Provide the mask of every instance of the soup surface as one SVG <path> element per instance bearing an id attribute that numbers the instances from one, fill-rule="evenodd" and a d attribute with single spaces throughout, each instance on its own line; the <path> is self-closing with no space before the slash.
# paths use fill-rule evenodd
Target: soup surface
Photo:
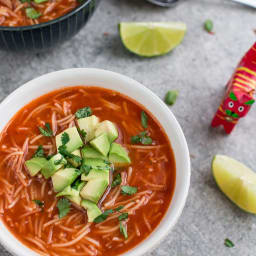
<path id="1" fill-rule="evenodd" d="M 21 109 L 12 119 L 2 132 L 0 140 L 0 217 L 11 232 L 24 244 L 41 255 L 64 256 L 93 255 L 106 255 L 110 256 L 119 255 L 139 244 L 157 227 L 169 207 L 175 187 L 175 159 L 168 139 L 163 129 L 152 115 L 140 105 L 129 98 L 116 92 L 95 87 L 87 87 L 79 86 L 57 90 L 36 99 Z M 111 189 L 111 190 L 100 206 L 102 211 L 123 206 L 121 210 L 111 214 L 103 221 L 99 223 L 88 223 L 86 212 L 72 205 L 68 214 L 60 219 L 58 214 L 57 199 L 52 187 L 51 179 L 47 180 L 40 175 L 31 177 L 26 170 L 24 164 L 25 160 L 30 159 L 41 144 L 46 155 L 56 154 L 56 146 L 53 137 L 46 137 L 40 134 L 38 127 L 49 123 L 54 134 L 58 134 L 67 128 L 75 125 L 75 111 L 86 106 L 90 106 L 94 114 L 102 120 L 110 120 L 118 127 L 119 135 L 117 142 L 121 144 L 128 150 L 132 165 L 114 171 L 114 177 L 120 173 L 122 183 Z M 144 110 L 147 116 L 147 131 L 153 142 L 149 145 L 131 143 L 131 137 L 140 133 L 145 130 L 141 122 L 141 114 Z M 128 185 L 138 188 L 137 193 L 130 195 L 121 194 L 121 185 Z M 122 222 L 127 231 L 127 239 L 120 230 L 120 224 L 118 218 L 121 213 L 128 213 L 128 218 Z M 35 202 L 41 202 L 41 205 Z"/>
<path id="2" fill-rule="evenodd" d="M 75 8 L 79 5 L 79 0 L 0 0 L 0 26 L 24 26 L 33 25 L 50 21 L 62 16 L 69 12 Z"/>

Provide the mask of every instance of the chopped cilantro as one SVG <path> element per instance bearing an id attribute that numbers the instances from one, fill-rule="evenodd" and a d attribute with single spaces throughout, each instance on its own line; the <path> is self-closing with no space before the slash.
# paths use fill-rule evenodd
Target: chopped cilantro
<path id="1" fill-rule="evenodd" d="M 118 212 L 124 208 L 125 207 L 121 205 L 121 206 L 118 207 L 113 210 L 114 212 Z"/>
<path id="2" fill-rule="evenodd" d="M 114 179 L 111 186 L 113 188 L 121 184 L 122 180 L 120 173 L 118 173 L 114 178 Z"/>
<path id="3" fill-rule="evenodd" d="M 108 216 L 114 212 L 112 209 L 104 211 L 101 215 L 100 215 L 94 219 L 95 224 L 96 223 L 100 223 L 106 220 Z"/>
<path id="4" fill-rule="evenodd" d="M 61 156 L 61 158 L 57 160 L 54 161 L 54 165 L 60 165 L 63 161 L 63 156 Z"/>
<path id="5" fill-rule="evenodd" d="M 152 144 L 153 141 L 151 140 L 153 139 L 148 136 L 148 132 L 146 131 L 144 131 L 138 134 L 139 135 L 133 136 L 131 138 L 131 142 L 132 144 L 136 144 L 140 143 L 144 145 L 148 145 Z"/>
<path id="6" fill-rule="evenodd" d="M 45 207 L 44 206 L 44 202 L 43 202 L 39 200 L 33 200 L 33 202 L 41 208 Z"/>
<path id="7" fill-rule="evenodd" d="M 42 135 L 46 137 L 50 137 L 53 136 L 53 132 L 50 127 L 50 125 L 51 124 L 47 123 L 46 122 L 45 127 L 46 128 L 38 127 Z"/>
<path id="8" fill-rule="evenodd" d="M 64 132 L 61 137 L 61 139 L 62 145 L 66 145 L 68 143 L 70 139 L 68 133 Z"/>
<path id="9" fill-rule="evenodd" d="M 123 213 L 118 217 L 119 221 L 122 221 L 128 218 L 128 213 Z"/>
<path id="10" fill-rule="evenodd" d="M 58 202 L 57 205 L 59 212 L 59 217 L 60 219 L 64 217 L 69 213 L 70 209 L 70 204 L 69 200 L 65 198 L 61 198 Z"/>
<path id="11" fill-rule="evenodd" d="M 126 240 L 128 237 L 127 230 L 126 225 L 125 227 L 121 221 L 120 224 L 120 232 L 124 237 Z"/>
<path id="12" fill-rule="evenodd" d="M 33 19 L 38 19 L 41 15 L 42 14 L 35 9 L 36 8 L 30 7 L 25 9 L 26 15 L 28 18 Z"/>
<path id="13" fill-rule="evenodd" d="M 82 173 L 83 173 L 87 176 L 90 172 L 92 168 L 91 166 L 87 165 L 82 165 L 80 169 Z"/>
<path id="14" fill-rule="evenodd" d="M 168 105 L 174 105 L 177 99 L 179 92 L 176 90 L 171 90 L 169 91 L 168 91 L 165 97 L 165 103 Z"/>
<path id="15" fill-rule="evenodd" d="M 141 123 L 144 129 L 145 127 L 145 130 L 148 126 L 148 118 L 145 112 L 143 110 L 141 113 Z"/>
<path id="16" fill-rule="evenodd" d="M 86 108 L 79 109 L 75 114 L 76 118 L 78 119 L 91 116 L 92 115 L 92 111 L 90 107 L 84 107 Z"/>
<path id="17" fill-rule="evenodd" d="M 121 186 L 121 188 L 122 194 L 127 195 L 132 195 L 136 193 L 137 192 L 137 188 L 136 187 L 128 186 Z"/>
<path id="18" fill-rule="evenodd" d="M 224 245 L 227 247 L 231 248 L 235 246 L 233 242 L 227 238 L 226 238 L 224 242 Z"/>
<path id="19" fill-rule="evenodd" d="M 35 152 L 33 157 L 45 157 L 44 150 L 42 145 L 39 145 L 36 151 L 37 152 Z"/>

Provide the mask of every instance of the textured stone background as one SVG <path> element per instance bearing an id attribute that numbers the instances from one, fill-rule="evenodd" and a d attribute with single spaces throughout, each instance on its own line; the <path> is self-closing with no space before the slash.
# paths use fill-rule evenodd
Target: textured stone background
<path id="1" fill-rule="evenodd" d="M 255 40 L 256 18 L 255 10 L 235 4 L 228 0 L 186 0 L 174 9 L 164 9 L 155 7 L 142 0 L 102 0 L 101 5 L 88 25 L 74 38 L 60 47 L 49 52 L 37 54 L 13 54 L 0 51 L 0 99 L 4 99 L 8 94 L 28 80 L 51 71 L 74 67 L 94 67 L 107 69 L 125 74 L 141 82 L 162 98 L 168 89 L 176 89 L 180 90 L 180 96 L 176 104 L 172 109 L 183 128 L 192 156 L 192 172 L 190 192 L 183 214 L 175 228 L 155 250 L 145 255 L 150 256 L 251 256 L 255 255 L 256 220 L 254 216 L 244 213 L 231 203 L 218 190 L 211 174 L 210 166 L 213 155 L 217 153 L 224 153 L 237 158 L 253 168 L 256 164 L 255 147 L 256 108 L 255 106 L 246 118 L 240 122 L 232 135 L 226 136 L 221 132 L 209 129 L 209 123 L 219 103 L 224 91 L 224 87 L 238 61 Z M 121 21 L 184 21 L 188 26 L 188 32 L 183 43 L 172 53 L 162 57 L 151 59 L 139 58 L 129 53 L 122 46 L 117 33 L 117 24 Z M 202 24 L 208 17 L 214 21 L 216 35 L 212 36 L 203 31 Z M 236 244 L 235 248 L 229 249 L 222 244 L 227 236 Z M 10 256 L 1 246 L 0 255 Z M 110 33 L 104 37 L 104 32 Z"/>

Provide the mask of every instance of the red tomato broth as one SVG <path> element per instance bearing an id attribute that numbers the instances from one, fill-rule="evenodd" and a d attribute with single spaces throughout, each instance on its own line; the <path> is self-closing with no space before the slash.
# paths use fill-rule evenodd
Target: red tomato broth
<path id="1" fill-rule="evenodd" d="M 126 252 L 144 240 L 158 225 L 164 216 L 169 206 L 174 192 L 176 172 L 174 155 L 168 139 L 163 129 L 154 117 L 138 103 L 123 95 L 113 91 L 95 87 L 85 87 L 80 86 L 61 89 L 42 96 L 31 102 L 21 109 L 11 120 L 2 133 L 0 144 L 0 160 L 2 164 L 0 168 L 0 217 L 11 232 L 25 245 L 43 255 L 104 255 L 113 256 Z M 52 125 L 53 115 L 55 111 L 58 124 L 57 134 L 72 125 L 73 114 L 79 109 L 86 106 L 90 106 L 94 114 L 102 120 L 110 120 L 118 126 L 119 134 L 118 142 L 124 145 L 128 150 L 132 162 L 131 166 L 118 170 L 123 179 L 123 185 L 134 186 L 138 188 L 138 192 L 132 196 L 122 195 L 118 186 L 112 190 L 102 204 L 103 209 L 113 209 L 121 205 L 129 208 L 120 211 L 129 213 L 127 224 L 128 237 L 126 241 L 119 229 L 118 213 L 113 214 L 104 222 L 97 224 L 87 224 L 86 212 L 73 206 L 72 209 L 67 216 L 62 219 L 58 219 L 57 201 L 51 185 L 51 180 L 46 181 L 41 175 L 31 178 L 25 169 L 23 155 L 15 155 L 15 152 L 20 152 L 27 138 L 29 138 L 28 149 L 26 153 L 26 143 L 23 149 L 25 153 L 25 160 L 30 159 L 34 153 L 38 145 L 44 145 L 46 154 L 57 152 L 54 140 L 48 137 L 35 138 L 40 134 L 37 126 L 43 126 L 46 121 Z M 144 130 L 141 124 L 140 116 L 143 109 L 148 115 L 148 130 L 153 141 L 153 145 L 130 145 L 131 136 L 135 135 Z M 44 212 L 31 200 L 40 200 L 44 202 Z M 80 239 L 77 243 L 66 246 L 68 242 Z M 21 180 L 25 181 L 26 188 L 23 186 Z M 40 111 L 38 107 L 44 104 Z M 19 161 L 22 165 L 19 171 Z M 9 157 L 4 163 L 5 157 Z"/>

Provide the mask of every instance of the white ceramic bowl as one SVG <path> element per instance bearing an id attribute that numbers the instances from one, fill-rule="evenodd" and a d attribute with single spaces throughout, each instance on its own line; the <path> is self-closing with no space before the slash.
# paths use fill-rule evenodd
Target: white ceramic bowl
<path id="1" fill-rule="evenodd" d="M 114 90 L 127 95 L 143 105 L 156 117 L 161 124 L 169 138 L 173 149 L 176 161 L 176 186 L 173 198 L 170 206 L 164 218 L 156 229 L 148 238 L 133 249 L 124 254 L 126 256 L 139 256 L 153 248 L 170 230 L 174 226 L 181 214 L 187 197 L 190 183 L 190 162 L 189 153 L 185 137 L 178 122 L 168 107 L 157 96 L 144 86 L 134 80 L 122 75 L 108 71 L 96 69 L 68 69 L 47 74 L 37 78 L 27 83 L 20 87 L 8 96 L 0 105 L 0 114 L 1 118 L 0 127 L 1 131 L 7 123 L 17 111 L 32 100 L 42 95 L 51 91 L 62 87 L 80 85 L 85 85 L 102 87 Z M 19 256 L 38 256 L 38 255 L 18 241 L 8 230 L 1 221 L 0 223 L 0 241 L 3 246 L 13 254 Z"/>

